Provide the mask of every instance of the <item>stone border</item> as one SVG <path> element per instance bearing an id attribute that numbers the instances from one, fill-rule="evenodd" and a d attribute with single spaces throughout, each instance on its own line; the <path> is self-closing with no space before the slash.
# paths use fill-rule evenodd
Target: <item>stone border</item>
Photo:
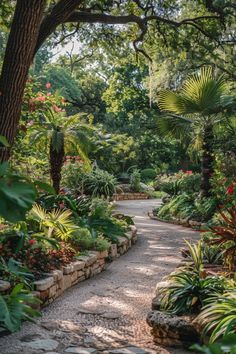
<path id="1" fill-rule="evenodd" d="M 119 193 L 121 194 L 115 193 L 117 194 L 113 194 L 112 198 L 114 201 L 131 200 L 144 200 L 149 199 L 149 195 L 145 193 Z"/>
<path id="2" fill-rule="evenodd" d="M 149 212 L 148 215 L 150 219 L 172 224 L 179 225 L 186 227 L 193 228 L 191 229 L 199 230 L 200 232 L 201 227 L 206 227 L 206 223 L 202 223 L 194 220 L 186 219 L 174 219 L 166 220 L 156 216 L 154 216 L 152 212 Z"/>
<path id="3" fill-rule="evenodd" d="M 87 256 L 80 256 L 78 260 L 62 267 L 62 269 L 53 271 L 48 277 L 34 282 L 34 289 L 35 287 L 34 295 L 42 301 L 42 306 L 50 304 L 57 298 L 64 293 L 65 290 L 73 286 L 102 272 L 107 267 L 107 263 L 124 254 L 137 240 L 137 230 L 135 226 L 130 226 L 131 231 L 127 232 L 125 237 L 118 237 L 118 242 L 115 244 L 111 244 L 109 250 L 101 252 L 93 251 L 89 252 Z"/>

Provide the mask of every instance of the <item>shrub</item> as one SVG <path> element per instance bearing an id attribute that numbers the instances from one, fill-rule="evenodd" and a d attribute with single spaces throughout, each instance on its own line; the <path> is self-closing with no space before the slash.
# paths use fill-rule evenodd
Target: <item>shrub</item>
<path id="1" fill-rule="evenodd" d="M 157 175 L 156 171 L 154 169 L 148 168 L 150 169 L 143 169 L 141 172 L 141 179 L 144 183 L 147 182 L 153 181 L 156 177 Z"/>
<path id="2" fill-rule="evenodd" d="M 76 184 L 74 184 L 73 189 L 80 193 L 80 194 L 84 194 L 89 195 L 95 197 L 104 196 L 105 198 L 110 197 L 115 193 L 117 182 L 114 176 L 103 170 L 97 168 L 89 172 L 85 172 L 81 173 L 78 175 L 78 179 Z"/>
<path id="3" fill-rule="evenodd" d="M 216 245 L 222 249 L 225 261 L 231 270 L 234 268 L 236 249 L 236 207 L 233 207 L 229 209 L 228 208 L 226 213 L 222 211 L 219 212 L 219 225 L 215 226 L 210 226 L 211 234 L 211 238 L 206 241 L 211 245 Z"/>
<path id="4" fill-rule="evenodd" d="M 133 192 L 140 192 L 141 190 L 141 184 L 140 186 L 141 179 L 141 175 L 139 171 L 140 170 L 135 169 L 132 173 L 130 179 L 131 188 Z"/>
<path id="5" fill-rule="evenodd" d="M 159 190 L 164 192 L 170 195 L 170 196 L 174 196 L 179 194 L 182 193 L 193 194 L 191 193 L 199 192 L 200 188 L 200 174 L 193 174 L 192 171 L 187 171 L 186 173 L 182 172 L 177 173 L 173 175 L 167 176 L 168 175 L 160 176 L 156 178 L 154 186 L 156 190 Z"/>
<path id="6" fill-rule="evenodd" d="M 236 293 L 235 289 L 221 295 L 211 297 L 201 313 L 200 314 L 197 319 L 204 327 L 203 335 L 210 335 L 210 341 L 211 343 L 223 336 L 230 334 L 235 334 L 236 330 Z"/>
<path id="7" fill-rule="evenodd" d="M 179 269 L 177 272 L 173 273 L 168 277 L 171 283 L 170 287 L 161 289 L 160 291 L 161 297 L 161 307 L 167 311 L 175 314 L 180 315 L 194 313 L 198 313 L 205 304 L 207 299 L 211 298 L 215 294 L 222 293 L 225 289 L 225 278 L 219 276 L 211 277 L 201 278 L 199 272 L 186 269 Z"/>

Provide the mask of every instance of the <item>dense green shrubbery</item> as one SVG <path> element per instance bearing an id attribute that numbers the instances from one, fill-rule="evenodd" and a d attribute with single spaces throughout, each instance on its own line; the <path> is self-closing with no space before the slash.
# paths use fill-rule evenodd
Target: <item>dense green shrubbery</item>
<path id="1" fill-rule="evenodd" d="M 155 210 L 154 213 L 157 213 L 158 216 L 166 220 L 171 220 L 172 218 L 189 219 L 193 219 L 199 221 L 206 221 L 210 219 L 214 213 L 216 209 L 217 203 L 216 199 L 212 198 L 198 198 L 197 194 L 188 194 L 184 193 L 176 196 L 166 203 L 161 206 L 160 208 Z"/>
<path id="2" fill-rule="evenodd" d="M 157 174 L 155 170 L 150 168 L 149 169 L 145 169 L 141 170 L 141 178 L 142 182 L 146 183 L 152 181 L 156 178 Z"/>
<path id="3" fill-rule="evenodd" d="M 97 168 L 90 171 L 80 171 L 77 169 L 71 169 L 67 175 L 64 179 L 64 182 L 67 187 L 79 194 L 83 194 L 95 197 L 102 196 L 106 198 L 111 196 L 115 193 L 116 189 L 117 181 L 115 177 L 106 171 Z"/>
<path id="4" fill-rule="evenodd" d="M 181 171 L 180 172 L 172 175 L 167 176 L 167 175 L 157 177 L 154 186 L 156 190 L 159 190 L 164 192 L 170 195 L 170 196 L 174 196 L 179 194 L 182 193 L 190 193 L 199 192 L 200 186 L 200 174 L 193 174 L 192 171 L 188 171 L 185 173 Z"/>

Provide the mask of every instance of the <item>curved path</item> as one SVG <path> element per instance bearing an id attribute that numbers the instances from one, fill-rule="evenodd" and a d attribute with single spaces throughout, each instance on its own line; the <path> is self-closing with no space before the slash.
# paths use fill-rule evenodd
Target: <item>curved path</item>
<path id="1" fill-rule="evenodd" d="M 154 346 L 150 334 L 150 329 L 145 322 L 146 314 L 150 309 L 156 283 L 173 270 L 180 260 L 179 249 L 183 243 L 183 239 L 197 238 L 197 233 L 183 227 L 151 220 L 147 217 L 147 212 L 157 205 L 158 200 L 149 200 L 145 201 L 126 201 L 117 203 L 117 210 L 133 216 L 139 235 L 138 241 L 129 252 L 109 265 L 106 271 L 70 289 L 52 304 L 43 310 L 43 317 L 35 324 L 25 323 L 20 332 L 0 339 L 0 354 L 37 354 L 41 353 L 54 354 L 75 353 L 79 354 L 98 353 L 104 353 L 129 354 L 134 353 L 185 354 L 185 350 L 167 349 Z M 129 346 L 134 348 L 128 350 Z M 116 348 L 123 348 L 121 351 Z"/>

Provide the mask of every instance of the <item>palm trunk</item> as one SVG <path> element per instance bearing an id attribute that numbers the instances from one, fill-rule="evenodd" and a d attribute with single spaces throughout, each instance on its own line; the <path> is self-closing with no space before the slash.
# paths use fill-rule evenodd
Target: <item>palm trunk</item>
<path id="1" fill-rule="evenodd" d="M 202 172 L 200 188 L 200 196 L 203 197 L 210 197 L 212 194 L 211 188 L 212 188 L 210 180 L 212 176 L 213 172 L 213 140 L 214 138 L 212 126 L 208 126 L 205 130 L 204 132 L 203 139 L 203 144 L 202 165 Z"/>
<path id="2" fill-rule="evenodd" d="M 60 191 L 61 173 L 65 155 L 64 144 L 64 137 L 62 142 L 61 147 L 58 151 L 54 148 L 52 140 L 52 138 L 50 142 L 50 174 L 52 182 L 53 187 L 58 195 Z"/>
<path id="3" fill-rule="evenodd" d="M 27 79 L 28 71 L 32 62 L 44 8 L 47 0 L 18 0 L 16 6 L 15 12 L 7 44 L 0 80 L 0 135 L 5 136 L 7 139 L 10 145 L 12 145 L 17 131 L 19 122 L 23 95 Z M 10 148 L 0 146 L 0 162 L 8 160 L 10 155 Z"/>

